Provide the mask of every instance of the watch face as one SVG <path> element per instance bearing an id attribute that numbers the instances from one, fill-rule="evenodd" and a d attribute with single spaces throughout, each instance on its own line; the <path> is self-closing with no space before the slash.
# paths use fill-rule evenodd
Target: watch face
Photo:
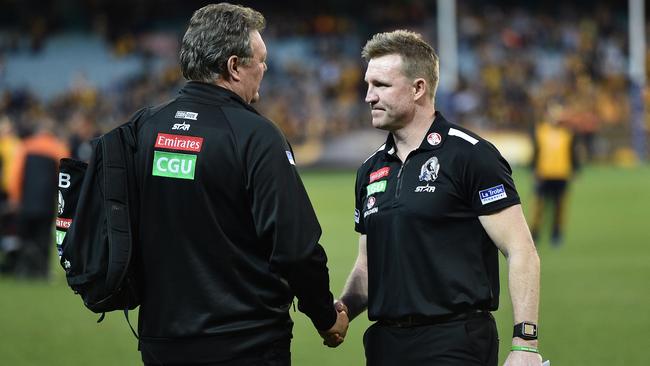
<path id="1" fill-rule="evenodd" d="M 537 329 L 535 325 L 533 324 L 527 323 L 523 323 L 523 329 L 522 331 L 524 335 L 532 336 L 536 336 L 537 332 Z"/>
<path id="2" fill-rule="evenodd" d="M 517 337 L 521 338 L 525 340 L 532 340 L 537 339 L 538 335 L 538 331 L 536 323 L 522 322 L 515 325 L 513 332 L 513 337 Z"/>

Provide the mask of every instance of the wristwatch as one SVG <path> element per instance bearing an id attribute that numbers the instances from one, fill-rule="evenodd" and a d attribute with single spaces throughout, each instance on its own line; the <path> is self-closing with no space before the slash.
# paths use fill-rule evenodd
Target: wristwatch
<path id="1" fill-rule="evenodd" d="M 515 325 L 513 332 L 513 337 L 517 337 L 526 340 L 536 340 L 538 337 L 537 325 L 533 323 L 529 322 L 522 322 Z"/>

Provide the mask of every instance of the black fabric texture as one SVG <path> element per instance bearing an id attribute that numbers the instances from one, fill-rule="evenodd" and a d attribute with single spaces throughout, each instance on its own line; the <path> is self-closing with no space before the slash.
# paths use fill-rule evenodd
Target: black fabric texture
<path id="1" fill-rule="evenodd" d="M 136 124 L 136 175 L 139 193 L 139 255 L 143 280 L 139 324 L 142 354 L 146 362 L 219 362 L 238 357 L 277 340 L 291 338 L 292 323 L 289 312 L 293 298 L 297 296 L 299 309 L 308 315 L 317 329 L 328 329 L 335 323 L 336 315 L 330 290 L 326 254 L 319 243 L 321 229 L 293 161 L 291 148 L 278 128 L 235 94 L 217 86 L 190 81 L 174 100 L 147 110 Z"/>

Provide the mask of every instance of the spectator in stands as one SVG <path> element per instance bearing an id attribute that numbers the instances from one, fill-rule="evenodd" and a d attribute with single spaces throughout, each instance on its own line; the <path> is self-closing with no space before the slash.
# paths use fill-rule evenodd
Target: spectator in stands
<path id="1" fill-rule="evenodd" d="M 68 123 L 68 127 L 71 133 L 71 136 L 69 142 L 72 158 L 83 161 L 88 161 L 92 152 L 92 147 L 90 141 L 100 135 L 92 117 L 90 114 L 84 111 L 78 110 L 73 113 Z"/>

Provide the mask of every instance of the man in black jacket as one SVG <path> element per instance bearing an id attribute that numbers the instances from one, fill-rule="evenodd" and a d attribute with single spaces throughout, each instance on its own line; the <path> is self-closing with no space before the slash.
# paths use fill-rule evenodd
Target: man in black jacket
<path id="1" fill-rule="evenodd" d="M 139 252 L 143 283 L 139 322 L 141 354 L 145 364 L 184 365 L 289 365 L 292 322 L 288 312 L 294 295 L 298 298 L 298 308 L 310 318 L 328 346 L 336 346 L 342 342 L 347 329 L 347 313 L 334 310 L 324 249 L 318 244 L 321 230 L 296 168 L 291 148 L 278 128 L 249 105 L 259 99 L 259 86 L 266 68 L 266 49 L 260 33 L 265 23 L 264 17 L 254 9 L 222 3 L 205 6 L 194 13 L 182 42 L 180 57 L 183 74 L 189 81 L 176 98 L 162 105 L 142 110 L 133 120 L 137 138 L 136 171 L 140 202 Z"/>

